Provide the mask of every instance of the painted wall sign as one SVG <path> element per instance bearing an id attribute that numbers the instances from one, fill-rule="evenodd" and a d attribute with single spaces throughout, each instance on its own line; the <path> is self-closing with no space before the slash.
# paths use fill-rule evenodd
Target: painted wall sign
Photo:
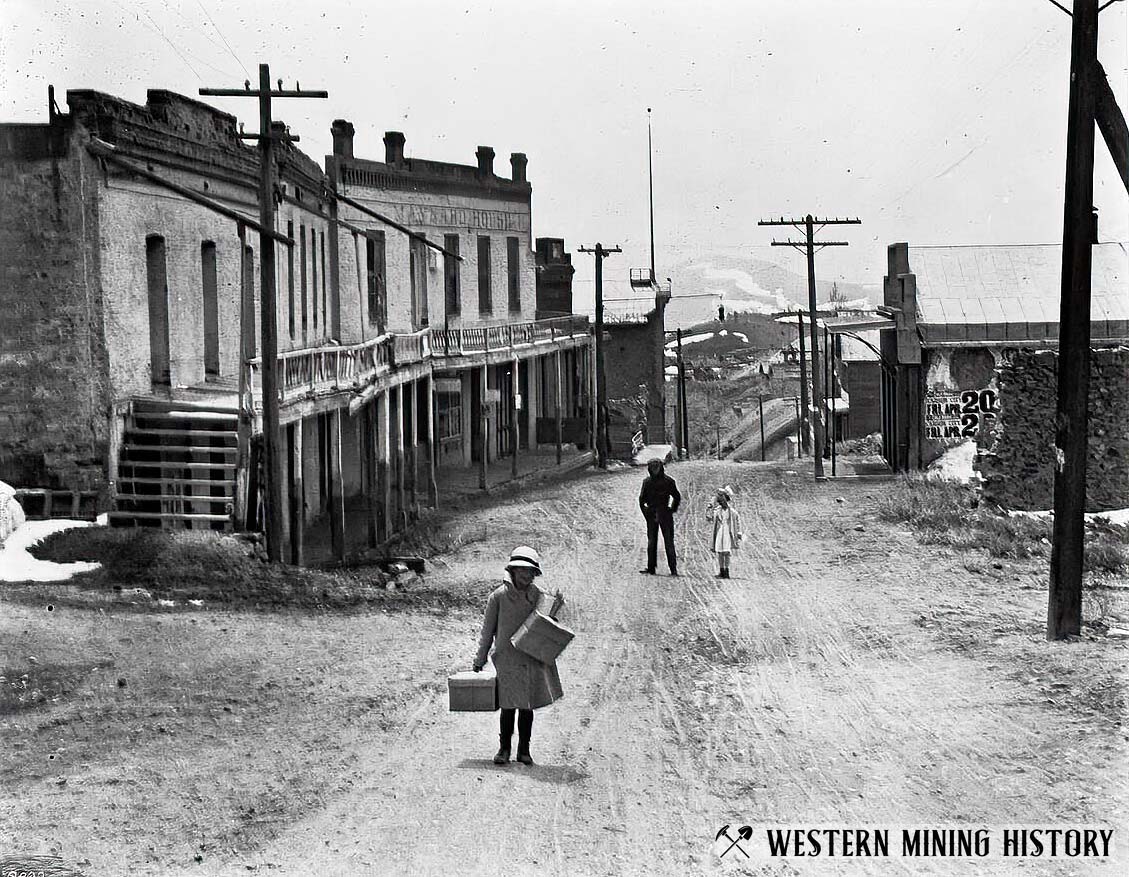
<path id="1" fill-rule="evenodd" d="M 971 438 L 978 434 L 983 420 L 990 417 L 994 418 L 999 413 L 999 400 L 997 390 L 990 388 L 955 392 L 947 391 L 930 391 L 925 396 L 925 433 L 927 439 L 936 440 Z"/>
<path id="2" fill-rule="evenodd" d="M 529 230 L 529 215 L 525 213 L 514 213 L 496 210 L 432 206 L 424 205 L 396 205 L 395 218 L 403 224 L 418 227 L 423 226 L 447 228 L 469 228 L 486 230 L 520 232 Z"/>

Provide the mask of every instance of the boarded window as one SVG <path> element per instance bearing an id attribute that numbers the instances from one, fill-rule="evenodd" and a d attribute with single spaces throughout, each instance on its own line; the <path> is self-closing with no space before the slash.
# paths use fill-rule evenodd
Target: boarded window
<path id="1" fill-rule="evenodd" d="M 295 260 L 294 247 L 290 245 L 287 250 L 288 304 L 288 322 L 289 336 L 293 340 L 296 334 L 296 309 L 294 268 L 295 270 Z M 293 241 L 294 233 L 294 226 L 293 221 L 288 221 L 287 228 L 287 234 Z"/>
<path id="2" fill-rule="evenodd" d="M 461 309 L 461 298 L 459 260 L 453 256 L 459 255 L 460 237 L 456 234 L 446 234 L 444 238 L 444 248 L 453 255 L 444 255 L 444 264 L 445 307 L 447 316 L 455 316 L 459 314 Z"/>
<path id="3" fill-rule="evenodd" d="M 480 235 L 477 239 L 479 307 L 480 313 L 487 314 L 492 312 L 491 268 L 490 249 L 490 237 Z"/>
<path id="4" fill-rule="evenodd" d="M 507 237 L 507 267 L 508 289 L 508 306 L 510 312 L 520 312 L 521 308 L 520 283 L 520 268 L 519 239 L 515 237 Z"/>
<path id="5" fill-rule="evenodd" d="M 305 340 L 308 330 L 309 312 L 307 274 L 307 245 L 304 225 L 299 225 L 299 253 L 300 275 L 301 307 L 301 325 L 303 340 Z"/>
<path id="6" fill-rule="evenodd" d="M 386 283 L 385 277 L 386 263 L 385 235 L 383 231 L 368 231 L 366 235 L 366 265 L 368 321 L 371 326 L 376 326 L 379 335 L 385 331 L 387 316 Z"/>
<path id="7" fill-rule="evenodd" d="M 311 278 L 312 311 L 313 315 L 313 327 L 316 334 L 318 328 L 318 308 L 319 304 L 318 283 L 317 244 L 317 234 L 316 229 L 310 227 L 310 236 Z"/>
<path id="8" fill-rule="evenodd" d="M 168 384 L 170 380 L 169 321 L 166 252 L 165 239 L 157 234 L 146 237 L 146 260 L 151 367 L 151 379 L 153 383 Z"/>
<path id="9" fill-rule="evenodd" d="M 204 337 L 204 363 L 206 376 L 218 376 L 220 372 L 218 295 L 217 260 L 215 242 L 205 241 L 201 247 L 202 287 L 202 305 Z"/>
<path id="10" fill-rule="evenodd" d="M 428 325 L 428 302 L 427 279 L 428 264 L 427 259 L 427 246 L 422 240 L 413 237 L 410 242 L 410 269 L 411 291 L 412 319 L 413 329 L 418 330 Z"/>

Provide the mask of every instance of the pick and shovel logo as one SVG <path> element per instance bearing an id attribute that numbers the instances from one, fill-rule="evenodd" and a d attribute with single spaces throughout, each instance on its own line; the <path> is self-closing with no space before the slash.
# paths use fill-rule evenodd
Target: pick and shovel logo
<path id="1" fill-rule="evenodd" d="M 735 836 L 730 833 L 730 825 L 726 824 L 717 832 L 715 839 L 715 848 L 720 858 L 724 858 L 728 855 L 739 853 L 747 859 L 749 855 L 740 844 L 744 841 L 749 841 L 752 836 L 753 830 L 751 826 L 745 825 L 737 829 Z"/>

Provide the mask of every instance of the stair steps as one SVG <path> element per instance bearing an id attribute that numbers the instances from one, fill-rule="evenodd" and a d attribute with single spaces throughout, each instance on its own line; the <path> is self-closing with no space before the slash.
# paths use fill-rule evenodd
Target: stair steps
<path id="1" fill-rule="evenodd" d="M 113 509 L 109 515 L 110 526 L 224 530 L 234 530 L 233 509 L 238 448 L 238 416 L 235 411 L 193 402 L 149 400 L 135 400 L 127 422 L 118 462 L 118 477 Z"/>

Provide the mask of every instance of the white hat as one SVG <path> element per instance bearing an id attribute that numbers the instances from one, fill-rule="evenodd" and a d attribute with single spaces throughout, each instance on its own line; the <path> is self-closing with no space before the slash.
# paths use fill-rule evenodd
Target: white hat
<path id="1" fill-rule="evenodd" d="M 534 570 L 535 575 L 541 575 L 540 557 L 538 552 L 530 546 L 519 546 L 512 551 L 509 561 L 506 566 L 506 570 L 516 567 L 522 567 Z"/>

